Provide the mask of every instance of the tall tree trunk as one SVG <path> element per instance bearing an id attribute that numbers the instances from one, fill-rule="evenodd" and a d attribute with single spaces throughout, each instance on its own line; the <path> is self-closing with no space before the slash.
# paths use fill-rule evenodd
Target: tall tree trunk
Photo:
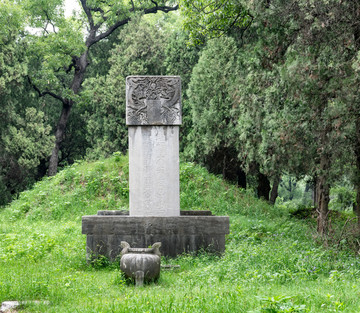
<path id="1" fill-rule="evenodd" d="M 329 97 L 325 92 L 322 96 L 322 103 L 319 104 L 318 109 L 319 122 L 322 128 L 319 133 L 318 150 L 318 170 L 316 174 L 316 209 L 318 214 L 317 221 L 317 232 L 322 238 L 328 234 L 329 226 L 328 220 L 329 210 L 330 192 L 329 175 L 331 168 L 332 154 L 329 142 L 329 135 L 332 129 L 332 124 L 324 116 L 325 110 Z"/>
<path id="2" fill-rule="evenodd" d="M 52 151 L 49 164 L 48 175 L 51 176 L 55 175 L 57 173 L 58 163 L 58 157 L 60 149 L 60 146 L 64 138 L 66 127 L 70 114 L 72 105 L 68 103 L 63 103 L 63 105 L 59 120 L 57 124 L 55 135 L 55 145 Z"/>
<path id="3" fill-rule="evenodd" d="M 357 230 L 360 234 L 360 114 L 356 114 L 355 117 L 355 147 L 354 151 L 356 160 L 356 177 L 355 182 L 356 200 L 354 208 L 354 212 L 357 217 Z M 360 27 L 359 23 L 354 23 L 354 40 L 356 51 L 359 52 L 360 50 Z M 359 20 L 360 14 L 359 5 L 357 5 L 356 16 L 356 20 Z"/>
<path id="4" fill-rule="evenodd" d="M 355 186 L 356 192 L 356 202 L 354 208 L 354 212 L 357 217 L 357 232 L 360 233 L 360 184 L 358 184 Z"/>
<path id="5" fill-rule="evenodd" d="M 267 176 L 259 172 L 258 175 L 258 180 L 257 193 L 259 198 L 263 198 L 264 200 L 269 201 L 269 194 L 271 189 L 270 186 L 270 182 Z"/>
<path id="6" fill-rule="evenodd" d="M 313 184 L 312 197 L 313 205 L 316 209 L 317 201 L 317 183 L 318 179 L 316 175 L 315 175 L 313 179 Z"/>
<path id="7" fill-rule="evenodd" d="M 60 147 L 62 142 L 63 142 L 67 124 L 73 104 L 73 100 L 69 99 L 65 99 L 61 102 L 63 103 L 61 114 L 57 124 L 55 135 L 55 145 L 52 151 L 49 163 L 48 175 L 51 176 L 55 175 L 57 173 L 59 156 Z M 87 58 L 88 54 L 88 49 L 79 57 L 75 57 L 73 58 L 75 70 L 74 77 L 70 88 L 76 96 L 80 91 L 81 85 L 84 79 L 86 69 L 89 63 Z"/>
<path id="8" fill-rule="evenodd" d="M 326 235 L 328 232 L 328 221 L 329 209 L 328 207 L 330 199 L 330 186 L 328 180 L 327 174 L 329 170 L 330 166 L 330 157 L 325 153 L 321 155 L 320 164 L 320 174 L 317 179 L 316 194 L 316 205 L 318 214 L 317 221 L 317 229 L 318 233 L 322 236 Z"/>
<path id="9" fill-rule="evenodd" d="M 356 200 L 354 208 L 354 213 L 356 214 L 357 218 L 357 229 L 360 234 L 360 120 L 358 117 L 355 122 L 356 130 L 355 154 L 356 160 L 356 175 L 355 182 Z"/>
<path id="10" fill-rule="evenodd" d="M 227 159 L 226 154 L 224 154 L 223 159 L 222 173 L 222 177 L 224 180 L 227 179 L 227 173 L 226 169 L 227 165 Z"/>
<path id="11" fill-rule="evenodd" d="M 260 167 L 259 163 L 253 161 L 250 165 L 250 170 L 252 174 L 256 177 L 257 177 L 257 196 L 258 198 L 262 198 L 267 201 L 269 201 L 269 194 L 271 189 L 270 186 L 270 182 L 266 175 L 262 174 L 260 171 Z"/>
<path id="12" fill-rule="evenodd" d="M 276 176 L 274 179 L 270 195 L 270 201 L 269 199 L 270 204 L 274 205 L 278 195 L 278 189 L 280 182 L 280 176 Z"/>
<path id="13" fill-rule="evenodd" d="M 239 187 L 245 189 L 247 188 L 246 173 L 240 168 L 237 169 L 238 186 Z"/>

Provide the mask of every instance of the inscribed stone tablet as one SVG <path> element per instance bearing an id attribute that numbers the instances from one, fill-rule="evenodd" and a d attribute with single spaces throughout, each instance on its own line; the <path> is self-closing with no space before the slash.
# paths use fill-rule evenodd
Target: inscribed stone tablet
<path id="1" fill-rule="evenodd" d="M 179 76 L 129 76 L 126 80 L 126 125 L 181 125 L 181 82 Z"/>
<path id="2" fill-rule="evenodd" d="M 130 216 L 180 216 L 179 158 L 179 126 L 166 126 L 153 126 L 147 127 L 133 126 L 129 126 L 129 202 Z"/>

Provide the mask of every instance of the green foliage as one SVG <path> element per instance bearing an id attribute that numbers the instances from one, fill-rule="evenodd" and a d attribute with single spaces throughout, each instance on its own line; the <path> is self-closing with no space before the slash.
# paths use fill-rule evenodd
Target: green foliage
<path id="1" fill-rule="evenodd" d="M 186 150 L 187 155 L 192 159 L 207 165 L 214 173 L 222 173 L 229 172 L 231 178 L 239 167 L 240 167 L 235 144 L 238 135 L 234 126 L 236 122 L 233 116 L 234 100 L 230 92 L 232 83 L 237 74 L 236 63 L 237 48 L 234 39 L 227 37 L 224 37 L 216 39 L 210 40 L 207 45 L 202 51 L 198 62 L 194 68 L 188 90 L 187 92 L 191 106 L 192 120 L 192 128 L 189 135 L 189 144 Z"/>
<path id="2" fill-rule="evenodd" d="M 109 259 L 106 257 L 102 255 L 101 255 L 96 258 L 93 259 L 90 263 L 95 269 L 99 269 L 107 267 L 110 265 Z"/>
<path id="3" fill-rule="evenodd" d="M 6 132 L 2 134 L 1 139 L 5 146 L 4 153 L 11 155 L 21 167 L 25 170 L 37 167 L 41 159 L 47 156 L 53 143 L 53 137 L 49 135 L 52 128 L 44 123 L 44 115 L 42 112 L 38 112 L 35 108 L 26 108 L 25 117 L 15 116 L 14 117 L 13 125 L 9 126 Z"/>
<path id="4" fill-rule="evenodd" d="M 11 0 L 3 0 L 0 5 L 0 22 L 2 26 L 0 33 L 0 41 L 2 45 L 9 43 L 17 37 L 18 31 L 22 29 L 24 20 L 24 13 L 20 5 Z"/>
<path id="5" fill-rule="evenodd" d="M 19 83 L 26 72 L 27 71 L 26 62 L 23 62 L 24 52 L 22 45 L 18 43 L 19 33 L 24 28 L 24 14 L 19 4 L 7 0 L 0 3 L 0 23 L 1 27 L 0 34 L 0 96 L 4 98 L 4 95 L 10 93 L 8 89 L 10 84 Z"/>
<path id="6" fill-rule="evenodd" d="M 329 206 L 332 210 L 336 210 L 340 211 L 345 210 L 352 210 L 354 205 L 356 196 L 354 191 L 351 185 L 347 184 L 343 184 L 345 185 L 337 185 L 332 188 L 330 193 L 331 197 L 330 201 Z"/>
<path id="7" fill-rule="evenodd" d="M 199 121 L 193 119 L 195 137 L 191 138 L 193 142 L 190 151 L 195 159 L 206 164 L 206 150 L 218 145 L 222 147 L 221 154 L 232 156 L 226 160 L 236 160 L 249 171 L 253 168 L 259 168 L 260 172 L 275 178 L 286 172 L 297 177 L 307 175 L 313 180 L 317 179 L 319 193 L 318 202 L 322 216 L 326 216 L 329 196 L 329 186 L 339 179 L 359 159 L 358 124 L 358 108 L 357 93 L 353 87 L 356 80 L 356 58 L 359 48 L 358 39 L 359 29 L 354 21 L 358 19 L 358 4 L 342 3 L 335 1 L 320 1 L 315 4 L 305 1 L 271 1 L 271 4 L 262 2 L 241 2 L 203 1 L 191 3 L 183 1 L 183 10 L 188 27 L 197 32 L 209 33 L 206 27 L 211 28 L 214 20 L 222 21 L 231 16 L 226 10 L 226 5 L 240 7 L 252 18 L 247 30 L 240 37 L 231 32 L 232 37 L 239 40 L 232 50 L 225 43 L 223 51 L 214 51 L 213 42 L 209 42 L 193 71 L 189 92 L 193 116 L 200 117 Z M 221 86 L 222 79 L 212 80 L 212 74 L 219 73 L 222 66 L 228 75 L 226 86 Z M 218 58 L 219 62 L 227 57 L 235 60 L 229 71 L 224 63 L 220 66 L 212 60 Z M 211 107 L 212 102 L 226 104 L 207 111 L 201 107 Z M 215 57 L 204 58 L 210 48 Z M 200 85 L 208 82 L 208 90 L 202 91 Z M 214 86 L 224 93 L 213 93 Z M 204 76 L 199 75 L 199 67 L 204 69 Z M 211 159 L 220 164 L 219 160 L 213 155 Z M 230 153 L 226 154 L 226 145 L 230 146 Z M 203 132 L 210 134 L 207 141 Z M 222 121 L 226 121 L 229 127 L 224 127 Z M 349 147 L 353 147 L 353 153 L 348 153 Z M 219 32 L 225 28 L 220 23 Z M 212 132 L 212 125 L 217 126 L 216 130 Z M 344 19 L 350 13 L 351 19 Z M 206 148 L 201 151 L 201 144 Z"/>
<path id="8" fill-rule="evenodd" d="M 246 210 L 250 209 L 248 201 L 251 201 L 252 197 L 251 193 L 241 190 L 234 185 L 230 185 L 225 183 L 217 184 L 219 177 L 210 174 L 202 167 L 193 163 L 184 163 L 180 165 L 180 207 L 185 210 L 210 210 L 215 214 L 221 215 L 226 214 L 234 214 L 238 213 L 239 199 L 240 196 L 242 201 L 241 208 L 243 214 L 251 213 Z M 270 208 L 267 207 L 266 210 Z"/>
<path id="9" fill-rule="evenodd" d="M 82 27 L 80 21 L 72 17 L 67 19 L 63 16 L 58 17 L 55 10 L 54 16 L 55 20 L 51 20 L 54 24 L 54 28 L 49 31 L 43 30 L 41 36 L 37 34 L 27 36 L 27 57 L 29 61 L 32 83 L 36 85 L 41 90 L 50 90 L 62 97 L 74 97 L 73 92 L 65 87 L 71 83 L 71 77 L 68 73 L 73 74 L 73 71 L 66 71 L 72 62 L 72 58 L 82 54 L 86 48 L 83 42 L 84 34 L 80 30 Z M 46 18 L 43 12 L 40 16 Z M 36 19 L 36 25 L 39 23 L 39 19 Z M 59 29 L 55 32 L 55 27 Z M 45 23 L 40 19 L 41 23 Z"/>
<path id="10" fill-rule="evenodd" d="M 260 298 L 260 299 L 263 304 L 261 310 L 258 312 L 265 313 L 278 313 L 299 312 L 310 312 L 308 311 L 310 310 L 306 309 L 306 305 L 294 305 L 291 301 L 291 297 L 285 296 L 274 296 L 276 297 L 272 297 Z"/>
<path id="11" fill-rule="evenodd" d="M 228 90 L 228 82 L 231 82 L 236 74 L 234 66 L 236 52 L 237 52 L 235 43 L 231 38 L 223 37 L 209 42 L 207 46 L 202 52 L 198 63 L 194 68 L 188 92 L 189 96 L 189 100 L 192 104 L 193 126 L 192 135 L 197 143 L 202 146 L 197 149 L 204 150 L 203 155 L 209 154 L 215 150 L 218 146 L 232 146 L 231 137 L 232 126 L 231 119 L 232 100 L 229 95 Z"/>
<path id="12" fill-rule="evenodd" d="M 213 38 L 228 32 L 234 28 L 240 28 L 247 27 L 251 22 L 251 18 L 246 10 L 240 1 L 217 0 L 217 1 L 204 0 L 198 1 L 181 0 L 180 3 L 181 13 L 185 18 L 183 23 L 186 30 L 190 31 L 190 39 L 193 44 L 199 44 L 204 42 L 207 37 Z"/>
<path id="13" fill-rule="evenodd" d="M 314 208 L 310 207 L 300 206 L 298 206 L 294 209 L 290 209 L 290 214 L 295 217 L 299 219 L 306 219 L 310 218 L 314 216 L 315 212 Z"/>
<path id="14" fill-rule="evenodd" d="M 54 238 L 50 238 L 47 234 L 39 233 L 33 233 L 30 237 L 25 234 L 7 234 L 5 233 L 0 235 L 1 240 L 0 259 L 3 261 L 9 262 L 14 261 L 18 259 L 24 259 L 29 262 L 37 262 L 46 255 L 50 253 L 55 244 Z"/>
<path id="15" fill-rule="evenodd" d="M 10 111 L 7 120 L 6 128 L 2 132 L 0 139 L 0 179 L 2 188 L 0 190 L 1 199 L 0 205 L 6 204 L 17 192 L 21 191 L 34 181 L 34 176 L 36 176 L 36 170 L 42 159 L 47 157 L 50 149 L 53 144 L 53 137 L 50 135 L 51 127 L 46 123 L 43 112 L 30 107 L 25 109 L 25 117 Z"/>
<path id="16" fill-rule="evenodd" d="M 55 140 L 52 156 L 49 160 L 49 175 L 55 174 L 57 170 L 59 159 L 69 163 L 73 162 L 74 155 L 84 152 L 89 144 L 99 144 L 102 138 L 98 138 L 95 142 L 81 140 L 71 152 L 71 144 L 79 138 L 78 133 L 84 134 L 84 128 L 80 127 L 85 110 L 72 110 L 72 107 L 81 101 L 79 96 L 86 71 L 93 57 L 98 65 L 108 55 L 97 51 L 90 54 L 90 48 L 99 42 L 103 41 L 118 29 L 143 15 L 154 13 L 159 11 L 166 12 L 177 10 L 177 6 L 173 7 L 167 6 L 165 1 L 99 1 L 95 0 L 79 2 L 81 12 L 72 14 L 69 18 L 64 16 L 64 0 L 45 1 L 41 0 L 25 0 L 19 6 L 23 10 L 27 28 L 19 42 L 26 45 L 25 51 L 28 63 L 27 80 L 29 88 L 33 89 L 33 94 L 42 97 L 50 97 L 61 103 L 62 109 L 60 116 L 56 125 Z M 73 129 L 75 136 L 66 136 L 66 129 L 69 119 L 70 112 L 75 113 L 79 116 L 72 120 L 72 126 L 79 127 L 80 131 Z M 122 146 L 112 147 L 105 149 L 105 154 L 124 148 Z M 157 58 L 156 49 L 148 54 L 148 58 Z M 105 138 L 109 144 L 113 140 L 106 134 Z M 89 75 L 101 72 L 98 67 Z M 67 141 L 65 149 L 63 144 L 65 137 Z M 50 112 L 59 116 L 55 109 Z M 95 150 L 101 150 L 102 147 L 95 147 Z M 110 45 L 104 44 L 100 49 Z M 92 127 L 98 129 L 98 124 Z M 16 6 L 18 2 L 11 2 Z M 94 139 L 90 134 L 89 138 Z M 133 33 L 135 38 L 137 33 Z"/>
<path id="17" fill-rule="evenodd" d="M 58 98 L 78 100 L 76 96 L 81 88 L 73 80 L 75 76 L 79 74 L 79 66 L 83 67 L 80 72 L 84 72 L 88 64 L 74 64 L 82 57 L 87 56 L 90 46 L 99 41 L 98 36 L 105 34 L 109 35 L 121 25 L 126 25 L 129 20 L 136 19 L 143 14 L 148 14 L 147 9 L 156 7 L 152 1 L 133 2 L 125 1 L 87 1 L 80 6 L 81 12 L 66 18 L 63 10 L 64 0 L 47 1 L 39 0 L 26 0 L 22 5 L 28 16 L 29 26 L 35 29 L 26 35 L 28 57 L 31 68 L 31 81 L 41 91 L 45 92 L 49 91 Z M 96 63 L 107 61 L 98 59 L 103 55 L 97 50 L 92 55 Z M 127 40 L 132 42 L 137 39 L 134 31 L 133 38 L 126 36 Z M 161 1 L 156 4 L 163 7 L 165 3 Z M 153 55 L 156 59 L 156 48 Z M 81 83 L 84 77 L 79 78 Z M 84 30 L 88 28 L 89 34 Z M 106 44 L 101 46 L 109 48 Z M 124 22 L 117 25 L 120 21 Z"/>
<path id="18" fill-rule="evenodd" d="M 283 174 L 281 180 L 278 191 L 279 195 L 277 202 L 278 204 L 282 203 L 286 203 L 293 206 L 311 206 L 313 203 L 314 187 L 312 182 L 310 182 L 308 178 L 300 179 L 296 179 L 298 178 L 288 175 Z"/>
<path id="19" fill-rule="evenodd" d="M 114 76 L 120 76 L 125 78 L 130 75 L 139 75 L 146 72 L 149 75 L 159 75 L 164 74 L 163 59 L 164 61 L 164 49 L 165 41 L 164 34 L 162 33 L 157 25 L 151 24 L 145 20 L 141 19 L 136 19 L 127 25 L 120 33 L 118 39 L 119 43 L 111 52 L 111 62 L 113 66 L 110 74 Z"/>
<path id="20" fill-rule="evenodd" d="M 54 20 L 55 21 L 61 21 L 64 17 L 64 11 L 62 7 L 64 0 L 54 0 L 50 1 L 40 0 L 25 0 L 22 5 L 26 11 L 29 15 L 29 22 L 30 26 L 35 27 L 43 27 L 43 25 Z"/>
<path id="21" fill-rule="evenodd" d="M 181 77 L 181 88 L 182 93 L 181 97 L 182 103 L 182 125 L 180 129 L 180 151 L 184 151 L 184 150 L 188 144 L 188 135 L 190 132 L 192 127 L 191 106 L 191 102 L 187 94 L 187 90 L 189 85 L 193 68 L 199 60 L 200 48 L 197 46 L 191 46 L 187 45 L 189 38 L 189 34 L 184 32 L 177 28 L 176 28 L 167 39 L 165 49 L 165 59 L 164 64 L 166 68 L 166 75 L 176 75 Z"/>

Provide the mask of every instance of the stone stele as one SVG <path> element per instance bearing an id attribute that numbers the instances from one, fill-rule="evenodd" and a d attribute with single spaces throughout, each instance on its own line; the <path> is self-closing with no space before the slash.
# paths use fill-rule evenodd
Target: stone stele
<path id="1" fill-rule="evenodd" d="M 107 256 L 111 260 L 115 260 L 121 252 L 121 242 L 125 241 L 135 248 L 147 247 L 155 242 L 161 242 L 161 255 L 173 257 L 185 252 L 196 252 L 204 249 L 217 253 L 223 253 L 225 249 L 225 235 L 229 233 L 229 216 L 213 216 L 210 211 L 180 211 L 179 170 L 179 129 L 181 122 L 181 85 L 180 77 L 174 76 L 129 76 L 126 80 L 126 121 L 129 132 L 129 213 L 118 210 L 108 211 L 99 211 L 97 215 L 82 217 L 82 232 L 87 235 L 87 259 L 89 260 L 101 255 Z"/>
<path id="2" fill-rule="evenodd" d="M 181 89 L 180 77 L 174 76 L 128 76 L 126 82 L 126 119 L 128 127 L 129 139 L 129 198 L 130 216 L 180 216 L 179 178 L 179 126 L 181 122 L 181 103 L 180 99 Z"/>

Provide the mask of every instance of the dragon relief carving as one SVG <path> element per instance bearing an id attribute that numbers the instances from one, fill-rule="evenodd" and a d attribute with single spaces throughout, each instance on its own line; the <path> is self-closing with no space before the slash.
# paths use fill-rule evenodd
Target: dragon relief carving
<path id="1" fill-rule="evenodd" d="M 181 125 L 181 109 L 180 96 L 181 92 L 180 77 L 168 76 L 129 76 L 126 81 L 127 104 L 126 109 L 126 119 L 127 125 Z"/>

